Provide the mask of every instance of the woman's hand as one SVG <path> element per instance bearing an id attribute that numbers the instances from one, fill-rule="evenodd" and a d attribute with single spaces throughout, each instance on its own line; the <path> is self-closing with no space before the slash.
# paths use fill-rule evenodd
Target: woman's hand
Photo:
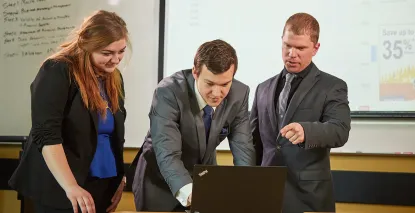
<path id="1" fill-rule="evenodd" d="M 96 213 L 95 206 L 93 199 L 89 192 L 85 190 L 78 185 L 73 185 L 68 187 L 67 187 L 65 191 L 68 198 L 72 204 L 73 209 L 75 213 Z M 78 212 L 78 204 L 80 207 L 82 212 Z"/>
<path id="2" fill-rule="evenodd" d="M 49 169 L 57 181 L 66 193 L 66 195 L 72 204 L 75 213 L 96 213 L 95 206 L 92 196 L 88 192 L 79 186 L 69 166 L 62 144 L 56 144 L 54 145 L 48 145 L 43 147 L 42 152 L 43 157 Z M 78 204 L 81 208 L 81 212 L 78 212 Z"/>
<path id="3" fill-rule="evenodd" d="M 114 195 L 111 200 L 112 204 L 107 208 L 106 212 L 114 212 L 116 209 L 121 199 L 124 188 L 126 184 L 126 177 L 124 176 Z"/>

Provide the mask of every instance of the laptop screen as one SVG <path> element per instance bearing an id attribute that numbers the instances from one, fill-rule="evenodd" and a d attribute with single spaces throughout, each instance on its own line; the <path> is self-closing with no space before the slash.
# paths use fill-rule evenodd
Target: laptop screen
<path id="1" fill-rule="evenodd" d="M 287 171 L 286 167 L 270 167 L 248 166 L 228 166 L 206 165 L 195 165 L 193 173 L 193 183 L 191 213 L 213 213 L 246 212 L 281 212 Z"/>

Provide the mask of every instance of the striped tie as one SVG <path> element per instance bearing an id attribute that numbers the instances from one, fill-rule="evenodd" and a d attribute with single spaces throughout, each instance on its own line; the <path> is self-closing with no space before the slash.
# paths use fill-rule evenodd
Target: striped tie
<path id="1" fill-rule="evenodd" d="M 287 107 L 287 103 L 289 94 L 291 87 L 291 83 L 295 75 L 290 73 L 287 73 L 285 77 L 286 77 L 286 79 L 284 87 L 279 96 L 278 107 L 278 120 L 279 125 L 282 125 L 282 121 L 284 117 Z M 279 127 L 282 128 L 282 126 Z"/>

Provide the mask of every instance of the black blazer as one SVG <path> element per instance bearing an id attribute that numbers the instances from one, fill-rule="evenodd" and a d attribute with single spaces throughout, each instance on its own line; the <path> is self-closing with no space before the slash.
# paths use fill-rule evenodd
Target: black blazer
<path id="1" fill-rule="evenodd" d="M 302 81 L 293 96 L 285 114 L 281 126 L 294 122 L 300 123 L 304 129 L 305 137 L 305 142 L 298 145 L 294 145 L 286 139 L 282 137 L 279 131 L 277 119 L 278 113 L 275 106 L 275 93 L 280 75 L 275 76 L 260 84 L 257 88 L 251 112 L 251 129 L 258 158 L 257 164 L 264 166 L 287 166 L 288 173 L 284 196 L 284 207 L 283 212 L 295 213 L 304 212 L 335 212 L 335 202 L 330 163 L 330 152 L 331 148 L 341 147 L 348 141 L 351 121 L 346 82 L 336 77 L 322 71 L 320 71 L 314 64 L 310 71 Z"/>
<path id="2" fill-rule="evenodd" d="M 53 207 L 68 208 L 72 206 L 63 189 L 58 183 L 48 168 L 43 158 L 41 151 L 44 145 L 62 144 L 70 167 L 78 184 L 82 187 L 89 173 L 90 167 L 97 145 L 97 131 L 98 117 L 97 112 L 89 111 L 84 105 L 79 91 L 76 85 L 75 79 L 71 79 L 67 63 L 48 60 L 43 64 L 31 86 L 31 96 L 32 126 L 28 140 L 26 143 L 19 165 L 9 181 L 10 186 L 25 196 L 42 203 Z M 126 112 L 124 106 L 124 102 L 120 97 L 120 110 L 114 114 L 115 124 L 115 131 L 112 137 L 112 148 L 116 161 L 118 176 L 120 182 L 124 172 L 123 154 L 124 134 L 124 123 L 126 116 Z"/>

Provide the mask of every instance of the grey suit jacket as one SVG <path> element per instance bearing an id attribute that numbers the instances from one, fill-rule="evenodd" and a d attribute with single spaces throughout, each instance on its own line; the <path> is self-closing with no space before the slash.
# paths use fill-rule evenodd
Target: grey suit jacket
<path id="1" fill-rule="evenodd" d="M 288 167 L 288 173 L 284 198 L 284 212 L 334 212 L 335 206 L 330 165 L 330 148 L 343 146 L 348 140 L 351 120 L 347 94 L 347 85 L 343 80 L 321 71 L 314 64 L 311 70 L 298 87 L 290 102 L 283 120 L 282 127 L 293 122 L 301 123 L 305 133 L 305 142 L 298 145 L 294 145 L 280 135 L 277 120 L 278 113 L 274 101 L 276 88 L 280 75 L 275 76 L 260 84 L 257 88 L 251 114 L 251 127 L 254 143 L 257 153 L 257 164 L 264 166 L 283 165 Z"/>
<path id="2" fill-rule="evenodd" d="M 206 142 L 204 125 L 195 94 L 194 79 L 190 70 L 182 70 L 162 80 L 155 91 L 149 115 L 150 121 L 150 130 L 145 139 L 138 158 L 138 162 L 133 184 L 133 190 L 135 197 L 136 209 L 142 211 L 171 211 L 179 204 L 174 195 L 184 186 L 192 182 L 192 172 L 194 164 L 216 164 L 216 148 L 227 136 L 234 159 L 234 165 L 255 165 L 255 153 L 250 132 L 248 108 L 249 87 L 235 79 L 227 96 L 216 109 L 212 121 L 208 142 Z"/>

